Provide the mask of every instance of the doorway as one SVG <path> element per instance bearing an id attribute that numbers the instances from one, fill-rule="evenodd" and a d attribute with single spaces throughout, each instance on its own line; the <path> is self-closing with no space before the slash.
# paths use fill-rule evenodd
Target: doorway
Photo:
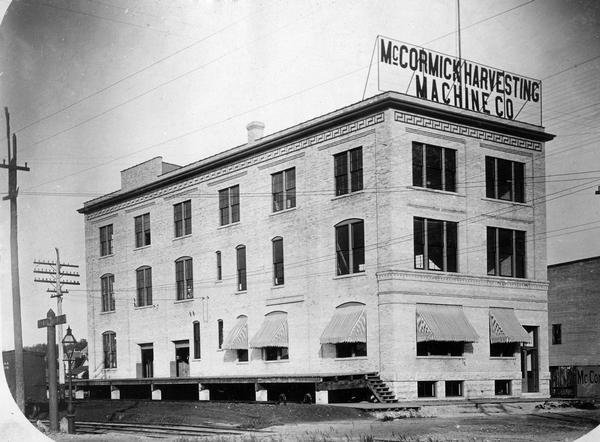
<path id="1" fill-rule="evenodd" d="M 153 377 L 153 344 L 140 344 L 141 352 L 142 378 L 149 378 Z"/>
<path id="2" fill-rule="evenodd" d="M 538 333 L 539 327 L 531 326 L 524 326 L 530 337 L 529 343 L 523 344 L 521 348 L 521 360 L 522 382 L 522 392 L 525 393 L 539 392 L 539 363 L 538 340 Z"/>
<path id="3" fill-rule="evenodd" d="M 175 373 L 176 377 L 189 377 L 189 356 L 190 352 L 189 347 L 189 340 L 184 340 L 180 341 L 174 341 L 175 347 Z"/>

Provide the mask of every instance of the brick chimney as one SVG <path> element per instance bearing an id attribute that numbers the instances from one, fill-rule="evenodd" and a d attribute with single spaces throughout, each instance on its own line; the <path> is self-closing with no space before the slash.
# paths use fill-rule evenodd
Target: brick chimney
<path id="1" fill-rule="evenodd" d="M 248 139 L 248 143 L 252 143 L 259 139 L 263 137 L 264 133 L 265 123 L 257 121 L 252 121 L 247 125 Z"/>

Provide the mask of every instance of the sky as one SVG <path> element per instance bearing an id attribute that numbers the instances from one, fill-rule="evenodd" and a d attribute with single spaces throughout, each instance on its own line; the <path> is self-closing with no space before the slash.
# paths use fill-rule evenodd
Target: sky
<path id="1" fill-rule="evenodd" d="M 45 342 L 45 330 L 37 330 L 37 323 L 57 302 L 46 293 L 47 285 L 33 282 L 33 259 L 54 259 L 54 247 L 60 248 L 61 260 L 80 265 L 81 283 L 64 296 L 63 310 L 76 338 L 87 337 L 85 282 L 84 217 L 76 212 L 83 202 L 120 188 L 120 170 L 159 155 L 167 162 L 184 165 L 246 142 L 246 123 L 255 120 L 266 122 L 266 135 L 362 100 L 375 39 L 378 34 L 453 55 L 457 53 L 456 0 L 259 0 L 255 1 L 161 0 L 20 0 L 9 3 L 0 28 L 0 105 L 10 108 L 12 131 L 17 133 L 19 164 L 27 162 L 32 171 L 19 173 L 19 256 L 24 345 Z M 594 195 L 600 183 L 600 152 L 596 142 L 600 129 L 600 5 L 593 0 L 461 0 L 461 46 L 463 58 L 543 80 L 543 126 L 557 138 L 546 145 L 546 184 L 548 264 L 600 255 L 600 195 Z M 0 200 L 0 313 L 3 350 L 13 348 L 10 271 L 9 202 Z M 7 171 L 0 168 L 0 194 L 7 194 Z M 6 148 L 0 148 L 0 159 L 6 158 Z"/>

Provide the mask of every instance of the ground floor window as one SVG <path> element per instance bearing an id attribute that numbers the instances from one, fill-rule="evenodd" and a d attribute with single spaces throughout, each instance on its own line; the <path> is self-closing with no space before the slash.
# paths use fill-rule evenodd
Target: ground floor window
<path id="1" fill-rule="evenodd" d="M 445 384 L 445 391 L 446 397 L 458 397 L 463 396 L 463 381 L 446 381 Z"/>
<path id="2" fill-rule="evenodd" d="M 417 342 L 417 356 L 462 356 L 464 352 L 464 342 L 436 341 L 425 341 L 423 342 Z"/>
<path id="3" fill-rule="evenodd" d="M 238 349 L 237 352 L 237 361 L 240 362 L 247 362 L 248 360 L 248 350 L 246 349 Z"/>
<path id="4" fill-rule="evenodd" d="M 436 397 L 436 382 L 434 381 L 418 381 L 417 384 L 418 393 L 418 397 Z"/>
<path id="5" fill-rule="evenodd" d="M 517 343 L 494 343 L 490 345 L 490 357 L 513 357 L 518 348 L 519 344 Z"/>
<path id="6" fill-rule="evenodd" d="M 336 350 L 336 357 L 339 358 L 364 357 L 367 356 L 367 348 L 366 343 L 360 342 L 354 343 L 339 343 L 335 344 Z"/>
<path id="7" fill-rule="evenodd" d="M 270 361 L 277 360 L 285 360 L 289 359 L 288 348 L 286 347 L 266 347 L 263 349 L 264 355 L 264 360 Z"/>
<path id="8" fill-rule="evenodd" d="M 511 385 L 510 380 L 495 380 L 495 395 L 510 395 L 511 393 Z"/>

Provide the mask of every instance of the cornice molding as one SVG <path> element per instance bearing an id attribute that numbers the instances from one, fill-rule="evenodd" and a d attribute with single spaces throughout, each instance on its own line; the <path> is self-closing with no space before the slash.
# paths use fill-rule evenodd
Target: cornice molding
<path id="1" fill-rule="evenodd" d="M 495 277 L 460 274 L 415 271 L 413 270 L 388 270 L 376 273 L 378 282 L 384 281 L 395 280 L 442 283 L 449 284 L 477 286 L 500 288 L 513 288 L 529 290 L 548 290 L 548 282 L 535 280 Z"/>
<path id="2" fill-rule="evenodd" d="M 511 136 L 460 124 L 414 114 L 398 111 L 394 111 L 394 120 L 403 123 L 441 131 L 445 132 L 498 143 L 520 148 L 541 152 L 542 148 L 541 143 L 532 141 L 519 137 Z"/>

